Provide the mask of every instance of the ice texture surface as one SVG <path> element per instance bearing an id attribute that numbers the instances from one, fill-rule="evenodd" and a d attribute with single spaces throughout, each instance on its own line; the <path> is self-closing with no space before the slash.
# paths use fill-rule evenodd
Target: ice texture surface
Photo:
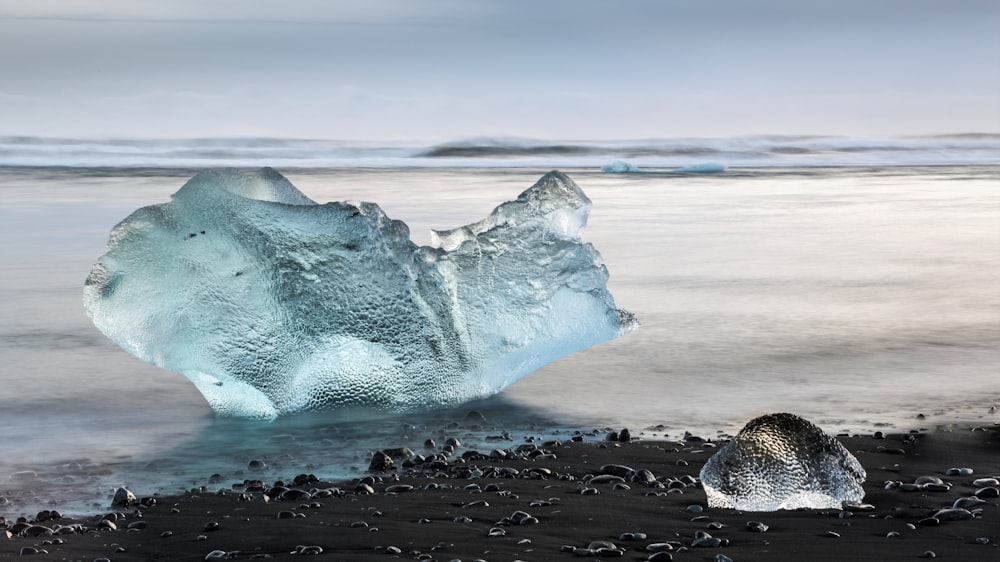
<path id="1" fill-rule="evenodd" d="M 860 502 L 864 496 L 863 483 L 867 474 L 857 459 L 835 439 L 807 420 L 789 413 L 779 413 L 759 417 L 749 422 L 736 437 L 712 456 L 704 466 L 700 475 L 710 507 L 727 508 L 749 511 L 771 511 L 802 508 L 825 509 L 839 509 L 844 502 Z"/>
<path id="2" fill-rule="evenodd" d="M 218 415 L 266 418 L 307 410 L 329 409 L 343 412 L 398 411 L 453 404 L 494 394 L 553 359 L 622 335 L 639 325 L 630 313 L 617 309 L 606 287 L 608 272 L 595 248 L 580 241 L 592 203 L 567 175 L 551 171 L 515 200 L 500 205 L 480 223 L 435 233 L 433 246 L 415 246 L 404 223 L 389 219 L 374 202 L 315 204 L 277 172 L 266 167 L 253 174 L 230 170 L 202 172 L 186 183 L 167 203 L 140 208 L 112 229 L 107 249 L 86 280 L 83 299 L 89 317 L 102 332 L 134 356 L 189 377 Z"/>

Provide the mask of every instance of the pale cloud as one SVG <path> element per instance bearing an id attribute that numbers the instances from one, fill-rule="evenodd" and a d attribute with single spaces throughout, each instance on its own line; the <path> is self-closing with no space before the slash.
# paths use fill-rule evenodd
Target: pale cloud
<path id="1" fill-rule="evenodd" d="M 693 2 L 662 0 L 615 3 L 592 0 L 517 1 L 411 0 L 258 2 L 253 0 L 105 1 L 9 0 L 0 6 L 0 51 L 11 55 L 0 58 L 0 134 L 223 136 L 235 134 L 340 138 L 431 138 L 501 134 L 567 138 L 636 137 L 773 133 L 905 134 L 1000 130 L 1000 74 L 991 71 L 1000 42 L 994 23 L 1000 19 L 1000 3 L 971 0 L 940 3 L 916 0 L 790 2 L 785 0 Z"/>

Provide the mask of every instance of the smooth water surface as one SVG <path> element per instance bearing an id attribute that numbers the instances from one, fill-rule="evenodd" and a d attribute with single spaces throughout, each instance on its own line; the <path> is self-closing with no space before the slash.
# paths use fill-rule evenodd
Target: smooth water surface
<path id="1" fill-rule="evenodd" d="M 239 482 L 250 458 L 266 458 L 272 478 L 308 472 L 337 479 L 365 469 L 373 448 L 406 445 L 417 450 L 426 438 L 455 434 L 471 446 L 496 447 L 484 440 L 508 429 L 514 439 L 582 428 L 664 426 L 657 433 L 735 431 L 755 415 L 789 410 L 831 431 L 929 427 L 955 420 L 1000 421 L 990 410 L 1000 396 L 1000 168 L 979 166 L 876 168 L 734 168 L 716 175 L 602 174 L 589 169 L 564 169 L 595 202 L 585 239 L 600 251 L 611 273 L 609 287 L 619 306 L 635 313 L 644 325 L 627 337 L 566 357 L 526 377 L 496 398 L 449 411 L 348 423 L 323 413 L 266 424 L 214 418 L 198 392 L 183 376 L 146 365 L 118 348 L 92 327 L 81 306 L 82 284 L 114 225 L 138 207 L 166 201 L 197 170 L 118 168 L 0 168 L 0 223 L 4 244 L 0 259 L 0 495 L 12 500 L 0 515 L 16 515 L 52 505 L 68 513 L 106 509 L 115 486 L 128 485 L 141 495 L 190 487 L 215 473 Z M 376 200 L 390 217 L 406 221 L 417 244 L 428 244 L 430 228 L 450 228 L 478 220 L 534 183 L 548 168 L 434 168 L 279 169 L 312 200 Z M 487 425 L 477 431 L 455 424 L 473 407 L 487 416 Z"/>

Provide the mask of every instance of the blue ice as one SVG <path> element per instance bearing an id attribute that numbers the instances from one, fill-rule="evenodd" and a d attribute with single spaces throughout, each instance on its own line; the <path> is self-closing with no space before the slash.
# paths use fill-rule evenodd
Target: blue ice
<path id="1" fill-rule="evenodd" d="M 633 315 L 617 308 L 607 288 L 608 272 L 597 250 L 581 240 L 592 203 L 567 175 L 551 171 L 514 200 L 501 204 L 483 221 L 452 230 L 435 232 L 431 246 L 415 246 L 404 223 L 387 217 L 375 202 L 315 204 L 277 172 L 266 167 L 254 173 L 211 171 L 194 176 L 166 203 L 140 208 L 112 229 L 107 250 L 85 280 L 84 305 L 93 323 L 123 349 L 147 362 L 183 374 L 193 382 L 217 414 L 265 419 L 307 410 L 334 410 L 342 413 L 409 410 L 454 404 L 492 395 L 554 359 L 628 333 L 639 325 Z"/>

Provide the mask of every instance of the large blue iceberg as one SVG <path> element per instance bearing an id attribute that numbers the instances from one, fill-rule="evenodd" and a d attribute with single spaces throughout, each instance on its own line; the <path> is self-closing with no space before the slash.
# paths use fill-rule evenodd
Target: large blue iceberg
<path id="1" fill-rule="evenodd" d="M 592 203 L 567 175 L 551 171 L 515 200 L 500 205 L 482 222 L 434 234 L 432 246 L 415 246 L 404 223 L 388 218 L 374 202 L 315 204 L 277 172 L 266 167 L 252 174 L 230 170 L 202 172 L 186 183 L 167 203 L 140 208 L 112 229 L 106 254 L 100 258 L 85 282 L 84 305 L 95 326 L 124 349 L 147 362 L 187 375 L 219 415 L 267 418 L 308 410 L 334 410 L 345 413 L 409 410 L 451 404 L 492 395 L 553 359 L 628 333 L 638 325 L 633 315 L 617 308 L 606 287 L 608 272 L 595 248 L 580 241 Z"/>

